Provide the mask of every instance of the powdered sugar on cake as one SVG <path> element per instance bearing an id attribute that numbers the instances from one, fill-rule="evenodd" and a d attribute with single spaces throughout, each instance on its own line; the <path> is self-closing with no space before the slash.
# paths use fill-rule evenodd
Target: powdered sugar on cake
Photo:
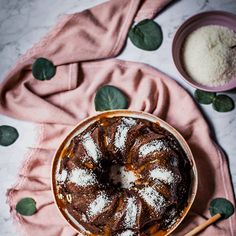
<path id="1" fill-rule="evenodd" d="M 90 171 L 78 168 L 76 168 L 72 170 L 70 174 L 69 179 L 72 183 L 74 183 L 79 186 L 87 186 L 92 185 L 98 182 L 97 181 L 95 174 L 94 174 L 91 172 Z"/>
<path id="2" fill-rule="evenodd" d="M 127 230 L 118 235 L 121 236 L 133 236 L 134 234 L 134 232 L 130 230 Z"/>
<path id="3" fill-rule="evenodd" d="M 165 198 L 159 193 L 156 191 L 151 187 L 146 187 L 140 190 L 139 191 L 140 196 L 144 199 L 146 203 L 153 207 L 158 212 L 165 206 L 166 202 Z"/>
<path id="4" fill-rule="evenodd" d="M 114 143 L 115 147 L 122 151 L 124 150 L 127 137 L 128 132 L 130 128 L 136 124 L 136 121 L 134 119 L 130 118 L 122 118 L 121 123 L 117 128 L 115 135 L 115 139 Z"/>
<path id="5" fill-rule="evenodd" d="M 172 209 L 172 210 L 168 212 L 168 216 L 169 216 L 168 218 L 164 220 L 164 224 L 168 224 L 168 226 L 169 228 L 173 226 L 177 221 L 178 219 L 178 215 L 176 209 Z"/>
<path id="6" fill-rule="evenodd" d="M 138 210 L 138 206 L 134 197 L 131 197 L 127 199 L 126 212 L 124 221 L 124 225 L 126 228 L 130 228 L 134 227 L 134 226 L 136 223 L 136 221 L 139 209 Z"/>
<path id="7" fill-rule="evenodd" d="M 88 133 L 83 136 L 83 140 L 82 142 L 85 149 L 88 155 L 92 158 L 95 163 L 97 163 L 100 158 L 102 155 L 101 151 L 98 148 L 98 147 L 91 136 L 91 135 L 92 134 Z"/>
<path id="8" fill-rule="evenodd" d="M 173 172 L 167 170 L 162 168 L 156 168 L 150 171 L 150 177 L 157 180 L 163 181 L 165 183 L 170 184 L 174 182 L 174 176 Z"/>
<path id="9" fill-rule="evenodd" d="M 58 182 L 63 183 L 64 183 L 66 179 L 68 174 L 66 170 L 63 169 L 60 174 L 59 171 L 56 176 Z"/>
<path id="10" fill-rule="evenodd" d="M 141 146 L 139 150 L 139 156 L 145 156 L 151 153 L 158 151 L 163 151 L 161 150 L 168 151 L 169 149 L 169 148 L 166 143 L 162 140 L 154 140 Z"/>
<path id="11" fill-rule="evenodd" d="M 114 184 L 116 184 L 120 183 L 122 188 L 124 188 L 129 189 L 134 183 L 137 179 L 137 178 L 133 172 L 131 171 L 126 170 L 124 166 L 121 166 L 115 165 L 111 167 L 110 175 L 110 179 L 112 180 Z"/>
<path id="12" fill-rule="evenodd" d="M 84 222 L 87 222 L 87 218 L 85 214 L 83 214 L 82 213 L 81 218 Z"/>
<path id="13" fill-rule="evenodd" d="M 109 200 L 107 195 L 105 194 L 107 193 L 101 192 L 98 196 L 89 206 L 87 211 L 87 215 L 90 217 L 97 215 L 97 214 L 102 212 L 106 206 L 110 203 L 110 200 Z"/>

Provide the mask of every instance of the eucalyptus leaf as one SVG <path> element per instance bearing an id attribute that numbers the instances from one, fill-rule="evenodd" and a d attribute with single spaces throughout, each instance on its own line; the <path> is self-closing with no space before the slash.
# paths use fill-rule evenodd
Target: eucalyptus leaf
<path id="1" fill-rule="evenodd" d="M 234 207 L 232 203 L 226 199 L 222 198 L 215 198 L 217 199 L 213 199 L 210 203 L 210 208 L 209 208 L 211 216 L 213 216 L 219 213 L 220 215 L 221 213 L 222 218 L 226 219 L 227 218 L 231 216 L 234 212 Z"/>
<path id="2" fill-rule="evenodd" d="M 209 92 L 203 91 L 197 89 L 196 91 L 195 89 L 194 96 L 195 98 L 198 103 L 203 104 L 211 104 L 216 96 L 216 93 Z"/>
<path id="3" fill-rule="evenodd" d="M 101 111 L 117 109 L 126 109 L 128 106 L 128 100 L 126 96 L 121 90 L 116 87 L 109 85 L 105 85 L 97 90 L 94 101 L 96 111 Z"/>
<path id="4" fill-rule="evenodd" d="M 16 141 L 19 136 L 18 132 L 14 127 L 6 125 L 2 125 L 1 127 L 0 125 L 0 145 L 4 146 L 8 146 L 12 144 Z"/>
<path id="5" fill-rule="evenodd" d="M 20 214 L 26 216 L 30 216 L 36 213 L 37 209 L 36 208 L 36 203 L 34 199 L 30 198 L 24 198 L 22 199 L 17 203 L 16 207 L 16 211 Z"/>
<path id="6" fill-rule="evenodd" d="M 56 68 L 53 63 L 45 58 L 39 58 L 33 63 L 32 68 L 32 73 L 34 77 L 38 80 L 42 80 L 41 81 L 45 80 L 49 80 L 54 76 L 56 72 Z"/>
<path id="7" fill-rule="evenodd" d="M 217 95 L 213 102 L 213 107 L 216 111 L 221 112 L 228 112 L 234 109 L 235 105 L 233 100 L 232 100 L 229 96 L 225 95 L 220 94 L 222 95 Z"/>
<path id="8" fill-rule="evenodd" d="M 130 29 L 128 35 L 132 43 L 137 47 L 144 50 L 151 51 L 158 49 L 162 43 L 163 39 L 163 36 L 161 28 L 155 21 L 149 19 L 145 19 L 140 22 Z"/>

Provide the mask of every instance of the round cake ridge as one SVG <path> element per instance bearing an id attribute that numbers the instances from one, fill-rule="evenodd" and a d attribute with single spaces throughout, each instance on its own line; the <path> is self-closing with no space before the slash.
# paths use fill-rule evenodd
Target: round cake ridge
<path id="1" fill-rule="evenodd" d="M 70 221 L 77 225 L 81 232 L 87 235 L 136 236 L 144 233 L 149 234 L 149 228 L 155 224 L 156 230 L 168 231 L 177 221 L 186 206 L 191 185 L 191 165 L 184 151 L 176 138 L 168 131 L 156 123 L 140 118 L 119 116 L 100 118 L 72 138 L 68 146 L 63 150 L 62 155 L 55 169 L 55 175 L 57 202 L 64 213 L 69 216 Z"/>

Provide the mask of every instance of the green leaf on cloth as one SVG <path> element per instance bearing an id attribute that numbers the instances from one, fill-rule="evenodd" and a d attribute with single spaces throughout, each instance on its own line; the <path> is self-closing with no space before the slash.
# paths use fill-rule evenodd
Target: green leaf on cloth
<path id="1" fill-rule="evenodd" d="M 233 100 L 228 96 L 227 95 L 223 95 L 221 94 L 222 95 L 217 95 L 215 99 L 214 98 L 213 103 L 212 105 L 215 110 L 219 112 L 228 112 L 234 109 L 235 105 Z"/>
<path id="2" fill-rule="evenodd" d="M 222 198 L 215 198 L 217 199 L 213 199 L 210 203 L 210 208 L 209 208 L 211 216 L 213 216 L 219 213 L 220 215 L 221 213 L 222 218 L 226 219 L 227 218 L 231 216 L 234 212 L 234 207 L 232 203 L 226 199 Z"/>
<path id="3" fill-rule="evenodd" d="M 26 216 L 30 216 L 36 213 L 37 209 L 36 208 L 36 203 L 34 199 L 30 198 L 24 198 L 22 199 L 17 203 L 16 207 L 16 211 L 20 214 Z"/>
<path id="4" fill-rule="evenodd" d="M 32 68 L 32 73 L 35 78 L 35 79 L 43 81 L 44 80 L 49 80 L 54 76 L 56 72 L 56 68 L 53 63 L 45 58 L 39 58 L 33 63 Z"/>
<path id="5" fill-rule="evenodd" d="M 197 89 L 196 91 L 195 89 L 194 96 L 197 102 L 199 102 L 201 104 L 211 104 L 216 96 L 216 93 L 209 92 L 203 91 Z"/>
<path id="6" fill-rule="evenodd" d="M 128 106 L 128 101 L 127 97 L 121 90 L 116 87 L 109 85 L 105 85 L 97 90 L 94 101 L 96 111 L 114 110 L 117 109 L 126 109 Z"/>
<path id="7" fill-rule="evenodd" d="M 151 51 L 158 49 L 162 43 L 163 39 L 163 36 L 161 28 L 155 21 L 149 19 L 145 19 L 140 22 L 132 28 L 129 31 L 128 35 L 133 44 L 137 47 L 144 50 Z"/>
<path id="8" fill-rule="evenodd" d="M 4 146 L 8 146 L 12 144 L 16 141 L 19 136 L 18 132 L 14 127 L 6 125 L 2 125 L 1 127 L 0 125 L 0 145 Z"/>

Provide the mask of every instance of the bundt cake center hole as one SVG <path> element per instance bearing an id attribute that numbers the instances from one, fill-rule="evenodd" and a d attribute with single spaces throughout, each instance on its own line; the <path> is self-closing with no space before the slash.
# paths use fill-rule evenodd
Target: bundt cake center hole
<path id="1" fill-rule="evenodd" d="M 125 188 L 127 189 L 135 185 L 135 181 L 138 179 L 133 170 L 128 167 L 130 166 L 111 162 L 112 161 L 107 160 L 103 160 L 102 165 L 102 173 L 99 173 L 98 176 L 100 180 L 100 182 L 111 187 L 112 186 L 116 188 Z"/>
<path id="2" fill-rule="evenodd" d="M 129 188 L 133 186 L 134 186 L 135 182 L 138 179 L 133 171 L 128 169 L 127 166 L 123 165 L 114 164 L 116 165 L 112 165 L 110 171 L 109 175 L 110 183 L 111 181 L 113 185 L 118 186 L 121 188 Z"/>

